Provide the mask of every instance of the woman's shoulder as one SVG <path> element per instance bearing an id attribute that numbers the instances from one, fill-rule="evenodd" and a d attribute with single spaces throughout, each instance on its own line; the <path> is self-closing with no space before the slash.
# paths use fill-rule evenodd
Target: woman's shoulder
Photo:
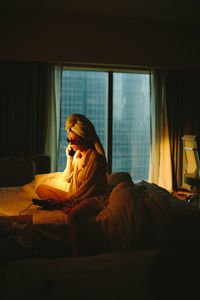
<path id="1" fill-rule="evenodd" d="M 95 150 L 97 149 L 92 150 L 94 151 L 94 164 L 96 164 L 98 169 L 99 168 L 100 168 L 106 172 L 107 168 L 107 164 L 106 157 L 100 154 Z"/>
<path id="2" fill-rule="evenodd" d="M 89 162 L 95 164 L 95 163 L 100 164 L 104 164 L 106 161 L 105 157 L 103 155 L 99 154 L 95 148 L 91 148 L 87 150 L 86 153 L 86 158 L 87 162 Z"/>

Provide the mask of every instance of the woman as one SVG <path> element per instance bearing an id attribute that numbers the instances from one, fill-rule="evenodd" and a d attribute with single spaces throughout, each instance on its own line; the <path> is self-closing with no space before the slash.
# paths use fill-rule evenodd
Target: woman
<path id="1" fill-rule="evenodd" d="M 61 208 L 64 212 L 69 213 L 72 208 L 84 200 L 90 198 L 96 201 L 99 205 L 99 207 L 104 206 L 106 187 L 107 189 L 106 164 L 106 160 L 103 148 L 92 123 L 84 116 L 80 114 L 71 114 L 66 121 L 66 129 L 68 133 L 68 142 L 69 144 L 66 150 L 67 158 L 67 165 L 63 174 L 67 183 L 66 192 L 60 189 L 46 184 L 42 184 L 37 187 L 36 191 L 41 200 L 46 200 L 48 204 Z"/>

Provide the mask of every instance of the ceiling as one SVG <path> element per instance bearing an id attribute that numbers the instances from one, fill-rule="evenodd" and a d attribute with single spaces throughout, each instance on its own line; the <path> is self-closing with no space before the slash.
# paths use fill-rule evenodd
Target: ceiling
<path id="1" fill-rule="evenodd" d="M 0 0 L 0 7 L 8 9 L 14 8 L 15 9 L 28 9 L 46 12 L 64 13 L 69 15 L 98 16 L 126 17 L 133 18 L 137 20 L 141 20 L 169 22 L 192 24 L 200 24 L 200 1 L 198 0 L 70 0 L 72 1 L 66 0 Z"/>

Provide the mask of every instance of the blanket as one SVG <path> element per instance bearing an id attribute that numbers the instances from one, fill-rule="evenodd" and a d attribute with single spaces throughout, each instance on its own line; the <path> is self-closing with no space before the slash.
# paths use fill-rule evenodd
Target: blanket
<path id="1" fill-rule="evenodd" d="M 76 231 L 79 248 L 78 253 L 84 255 L 95 253 L 95 254 L 107 252 L 148 249 L 161 249 L 170 247 L 187 242 L 191 240 L 199 240 L 200 216 L 200 211 L 186 202 L 176 198 L 166 190 L 156 185 L 143 181 L 139 183 L 135 184 L 131 181 L 127 180 L 123 180 L 114 186 L 108 197 L 108 204 L 99 212 L 95 215 L 88 218 L 83 213 L 82 218 L 78 219 L 76 223 Z M 86 203 L 86 209 L 88 204 Z"/>
<path id="2" fill-rule="evenodd" d="M 87 199 L 75 208 L 68 217 L 63 211 L 58 210 L 46 211 L 36 206 L 27 207 L 31 204 L 31 199 L 35 197 L 35 182 L 30 183 L 22 187 L 12 188 L 0 188 L 0 214 L 5 217 L 16 216 L 22 211 L 21 215 L 32 215 L 32 233 L 34 256 L 52 257 L 59 256 L 71 256 L 73 250 L 81 256 L 96 255 L 109 252 L 120 251 L 163 248 L 192 239 L 192 240 L 199 239 L 200 217 L 200 210 L 181 200 L 174 197 L 167 191 L 156 185 L 148 183 L 144 181 L 136 184 L 133 183 L 129 174 L 124 172 L 113 174 L 108 177 L 109 187 L 104 207 L 99 207 L 98 198 Z"/>
<path id="3" fill-rule="evenodd" d="M 157 248 L 161 247 L 166 239 L 166 228 L 169 221 L 169 199 L 168 195 L 161 195 L 156 191 L 151 191 L 144 185 L 138 185 L 128 182 L 122 182 L 117 185 L 110 194 L 108 201 L 108 206 L 100 212 L 96 219 L 103 231 L 108 237 L 111 245 L 112 251 L 148 248 Z"/>

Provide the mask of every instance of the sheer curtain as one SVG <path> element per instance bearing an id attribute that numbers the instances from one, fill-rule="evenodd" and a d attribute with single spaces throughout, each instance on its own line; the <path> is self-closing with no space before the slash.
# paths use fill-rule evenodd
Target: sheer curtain
<path id="1" fill-rule="evenodd" d="M 48 95 L 46 111 L 47 112 L 46 116 L 47 120 L 46 125 L 45 154 L 49 155 L 51 159 L 51 172 L 57 172 L 58 152 L 59 141 L 60 123 L 60 107 L 61 99 L 62 77 L 62 67 L 63 66 L 59 65 L 49 64 L 48 91 Z"/>
<path id="2" fill-rule="evenodd" d="M 171 192 L 173 188 L 172 183 L 172 170 L 171 153 L 170 146 L 168 125 L 166 103 L 166 89 L 167 71 L 151 71 L 151 125 L 151 150 L 150 157 L 149 182 L 154 183 L 166 189 Z"/>

